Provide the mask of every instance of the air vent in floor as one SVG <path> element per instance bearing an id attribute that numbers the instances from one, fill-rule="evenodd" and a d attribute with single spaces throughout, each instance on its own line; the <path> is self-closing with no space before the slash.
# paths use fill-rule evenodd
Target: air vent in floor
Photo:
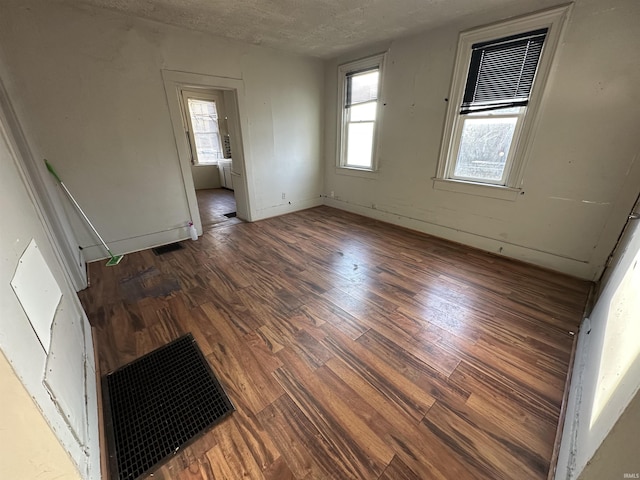
<path id="1" fill-rule="evenodd" d="M 111 478 L 115 480 L 134 480 L 149 471 L 161 461 L 180 450 L 188 442 L 204 432 L 235 409 L 232 405 L 192 336 L 188 334 L 105 376 L 103 380 L 104 390 L 105 416 L 109 443 Z"/>
<path id="2" fill-rule="evenodd" d="M 178 243 L 173 243 L 169 244 L 153 248 L 152 249 L 153 252 L 156 256 L 168 253 L 174 251 L 179 250 L 184 248 L 182 244 Z"/>

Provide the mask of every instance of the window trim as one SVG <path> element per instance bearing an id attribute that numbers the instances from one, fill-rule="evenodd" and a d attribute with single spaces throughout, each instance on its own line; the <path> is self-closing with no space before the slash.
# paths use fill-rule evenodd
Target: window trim
<path id="1" fill-rule="evenodd" d="M 378 168 L 378 141 L 382 117 L 383 95 L 383 79 L 384 65 L 386 57 L 386 52 L 338 65 L 338 102 L 336 156 L 336 168 L 357 172 L 368 173 L 377 172 Z M 345 115 L 346 111 L 345 107 L 347 99 L 347 89 L 346 87 L 348 75 L 359 71 L 377 68 L 379 73 L 378 88 L 378 94 L 376 112 L 376 118 L 374 122 L 374 130 L 372 144 L 372 159 L 370 168 L 347 165 L 346 162 L 345 151 L 347 147 L 345 127 L 346 127 Z"/>
<path id="2" fill-rule="evenodd" d="M 481 112 L 481 115 L 462 114 L 458 121 L 454 123 L 451 138 L 450 158 L 457 158 L 460 150 L 460 142 L 462 138 L 462 133 L 464 125 L 464 120 L 468 118 L 500 118 L 517 117 L 516 125 L 514 130 L 513 139 L 509 149 L 509 158 L 513 158 L 513 152 L 517 150 L 518 140 L 521 135 L 525 118 L 527 113 L 527 107 L 518 107 L 524 110 L 511 114 L 495 114 Z M 455 176 L 455 170 L 456 162 L 449 162 L 446 174 L 446 180 L 451 180 L 460 181 L 468 183 L 502 187 L 507 186 L 507 182 L 514 162 L 510 160 L 505 166 L 501 179 L 496 181 L 485 180 L 484 182 L 479 182 L 472 178 L 462 177 Z"/>
<path id="3" fill-rule="evenodd" d="M 199 100 L 213 101 L 216 105 L 216 110 L 218 114 L 218 132 L 220 139 L 220 143 L 224 151 L 224 137 L 227 131 L 226 120 L 222 121 L 225 117 L 223 98 L 219 94 L 212 91 L 185 88 L 180 90 L 180 102 L 183 124 L 188 143 L 189 152 L 191 157 L 191 164 L 196 167 L 201 166 L 214 166 L 219 165 L 220 160 L 225 159 L 218 159 L 214 161 L 200 161 L 197 154 L 194 134 L 192 130 L 192 126 L 188 104 L 188 98 Z"/>
<path id="4" fill-rule="evenodd" d="M 564 5 L 524 16 L 462 32 L 459 38 L 453 75 L 436 175 L 433 179 L 433 188 L 511 200 L 515 200 L 522 187 L 523 174 L 531 149 L 533 134 L 539 120 L 538 112 L 564 25 L 571 9 L 571 5 Z M 519 136 L 515 132 L 510 154 L 511 159 L 506 168 L 504 185 L 456 179 L 449 176 L 456 164 L 452 154 L 458 151 L 459 145 L 454 145 L 454 141 L 460 139 L 455 130 L 462 102 L 469 69 L 473 45 L 479 43 L 539 29 L 549 28 L 538 66 L 535 83 L 519 129 Z M 490 194 L 493 188 L 495 195 Z"/>

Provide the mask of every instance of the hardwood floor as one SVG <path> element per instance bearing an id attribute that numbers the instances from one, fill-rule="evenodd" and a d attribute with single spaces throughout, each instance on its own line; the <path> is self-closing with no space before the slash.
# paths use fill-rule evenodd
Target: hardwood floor
<path id="1" fill-rule="evenodd" d="M 106 268 L 103 262 L 90 264 L 91 287 L 79 294 L 97 334 L 100 372 L 107 373 L 187 332 L 191 331 L 238 410 L 229 418 L 164 464 L 151 478 L 188 480 L 219 479 L 545 479 L 548 471 L 572 343 L 588 293 L 589 283 L 326 207 L 322 207 L 263 221 L 224 226 L 208 231 L 197 242 L 184 241 L 185 249 L 156 257 L 149 250 L 128 255 L 119 266 Z"/>
<path id="2" fill-rule="evenodd" d="M 204 229 L 222 224 L 233 224 L 242 222 L 237 218 L 233 217 L 228 219 L 225 215 L 236 211 L 236 206 L 234 194 L 232 190 L 221 188 L 209 189 L 196 190 L 196 194 L 201 221 Z"/>

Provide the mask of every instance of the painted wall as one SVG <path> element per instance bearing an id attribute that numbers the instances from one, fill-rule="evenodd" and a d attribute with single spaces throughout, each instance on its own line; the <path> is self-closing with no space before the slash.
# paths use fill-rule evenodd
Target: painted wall
<path id="1" fill-rule="evenodd" d="M 322 181 L 321 149 L 323 104 L 323 64 L 320 60 L 296 56 L 100 10 L 84 9 L 41 0 L 4 0 L 0 20 L 0 60 L 7 72 L 5 83 L 35 156 L 50 160 L 114 251 L 131 251 L 188 237 L 189 211 L 161 74 L 161 68 L 243 80 L 246 110 L 239 113 L 248 121 L 248 130 L 242 132 L 248 173 L 251 218 L 258 219 L 319 204 Z M 73 227 L 82 246 L 97 245 L 97 241 L 78 220 Z M 105 255 L 100 248 L 84 249 L 88 261 Z"/>
<path id="2" fill-rule="evenodd" d="M 203 189 L 207 189 L 220 188 L 220 180 L 218 166 L 216 165 L 208 165 L 204 166 L 191 165 L 191 171 L 193 176 L 194 186 L 196 190 Z"/>
<path id="3" fill-rule="evenodd" d="M 580 480 L 625 479 L 626 473 L 628 478 L 640 478 L 640 458 L 637 453 L 638 447 L 638 427 L 640 423 L 640 393 L 638 393 L 621 416 L 594 456 L 588 463 L 580 476 Z"/>
<path id="4" fill-rule="evenodd" d="M 0 411 L 0 429 L 3 433 L 0 437 L 0 478 L 13 479 L 37 478 L 41 480 L 70 479 L 68 480 L 81 479 L 71 460 L 64 450 L 19 380 L 4 356 L 0 352 L 0 383 L 2 390 L 2 407 Z"/>
<path id="5" fill-rule="evenodd" d="M 69 455 L 83 479 L 100 479 L 100 459 L 98 435 L 97 398 L 95 376 L 95 362 L 89 325 L 66 270 L 63 266 L 60 251 L 43 222 L 42 211 L 24 174 L 23 161 L 17 154 L 12 136 L 0 120 L 0 201 L 3 224 L 0 236 L 0 348 L 64 449 Z M 11 285 L 22 256 L 32 240 L 36 243 L 46 266 L 55 280 L 62 294 L 56 310 L 44 318 L 40 335 L 48 338 L 49 350 L 44 349 Z M 50 430 L 39 425 L 33 432 L 22 432 L 15 430 L 15 423 L 5 422 L 0 417 L 0 438 L 13 442 L 16 437 L 15 449 L 32 435 L 42 435 L 45 442 Z M 12 405 L 8 397 L 5 404 L 5 392 L 17 393 L 12 386 L 13 376 L 2 374 L 2 412 Z M 34 464 L 34 469 L 44 468 L 47 460 L 34 453 L 34 460 L 43 459 L 40 466 Z M 12 476 L 0 474 L 0 478 L 35 478 L 35 476 Z M 31 403 L 26 403 L 24 415 L 30 415 Z M 19 285 L 30 285 L 37 289 L 37 282 L 31 281 Z M 68 470 L 68 465 L 51 466 Z M 8 469 L 20 468 L 10 463 Z M 28 303 L 37 305 L 37 299 Z M 24 458 L 15 456 L 12 461 Z M 36 273 L 47 272 L 39 269 Z"/>
<path id="6" fill-rule="evenodd" d="M 606 442 L 609 449 L 615 444 L 619 445 L 619 455 L 626 459 L 616 467 L 624 473 L 640 473 L 640 460 L 637 454 L 638 423 L 634 424 L 632 431 L 623 430 L 616 433 L 612 431 L 625 409 L 629 409 L 629 415 L 633 418 L 638 418 L 639 401 L 632 402 L 633 397 L 638 397 L 640 389 L 640 277 L 640 220 L 631 221 L 617 250 L 615 265 L 588 319 L 584 321 L 580 330 L 561 446 L 556 473 L 556 480 L 572 480 L 578 478 L 589 462 L 604 462 L 602 466 L 610 465 L 610 460 L 602 456 L 592 459 L 597 450 Z M 586 478 L 623 478 L 610 472 L 607 476 Z M 635 446 L 632 453 L 625 449 L 625 443 Z M 627 435 L 633 435 L 633 441 L 627 441 Z"/>
<path id="7" fill-rule="evenodd" d="M 621 229 L 640 187 L 640 137 L 636 134 L 640 119 L 640 67 L 636 53 L 640 48 L 637 26 L 640 22 L 640 3 L 635 0 L 576 0 L 566 27 L 543 98 L 533 144 L 524 175 L 524 193 L 513 202 L 433 189 L 432 179 L 436 171 L 459 31 L 527 12 L 515 1 L 510 9 L 462 19 L 447 27 L 362 50 L 329 62 L 326 69 L 325 190 L 327 204 L 589 279 L 597 279 Z M 379 172 L 359 176 L 336 167 L 337 65 L 389 49 L 383 79 L 383 111 L 379 139 Z M 543 8 L 556 2 L 542 2 L 535 8 Z"/>

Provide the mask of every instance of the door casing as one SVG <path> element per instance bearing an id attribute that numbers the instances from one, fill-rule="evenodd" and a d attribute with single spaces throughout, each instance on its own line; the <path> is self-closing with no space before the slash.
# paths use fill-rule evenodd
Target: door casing
<path id="1" fill-rule="evenodd" d="M 240 79 L 214 76 L 168 70 L 162 70 L 162 75 L 175 138 L 189 211 L 193 222 L 199 234 L 202 234 L 202 223 L 200 218 L 191 168 L 191 153 L 184 128 L 181 101 L 181 93 L 184 89 L 194 91 L 219 90 L 223 91 L 231 143 L 232 159 L 232 173 L 234 181 L 237 217 L 246 221 L 253 221 L 252 209 L 254 190 L 250 181 L 252 177 L 249 147 L 243 140 L 242 132 L 248 132 L 248 124 L 246 118 L 241 113 L 245 111 L 244 104 L 244 82 Z"/>

